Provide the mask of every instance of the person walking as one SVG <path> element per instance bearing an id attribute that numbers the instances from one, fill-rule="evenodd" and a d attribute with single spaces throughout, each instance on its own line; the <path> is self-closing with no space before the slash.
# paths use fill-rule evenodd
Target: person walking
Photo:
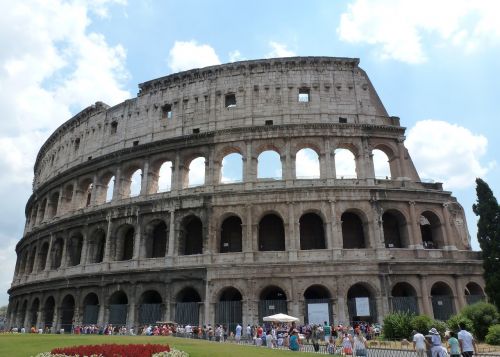
<path id="1" fill-rule="evenodd" d="M 415 330 L 414 329 L 412 333 L 413 335 L 413 349 L 417 352 L 417 356 L 420 357 L 425 357 L 426 355 L 426 346 L 425 339 L 424 335 L 420 333 Z"/>
<path id="2" fill-rule="evenodd" d="M 452 331 L 451 333 L 450 331 L 450 338 L 448 339 L 448 343 L 450 355 L 450 357 L 460 357 L 461 353 L 460 352 L 460 347 L 458 339 L 456 337 L 456 333 Z"/>
<path id="3" fill-rule="evenodd" d="M 471 333 L 466 330 L 465 329 L 463 324 L 459 324 L 458 340 L 460 345 L 461 352 L 463 357 L 470 357 L 477 353 L 477 348 L 476 343 Z"/>

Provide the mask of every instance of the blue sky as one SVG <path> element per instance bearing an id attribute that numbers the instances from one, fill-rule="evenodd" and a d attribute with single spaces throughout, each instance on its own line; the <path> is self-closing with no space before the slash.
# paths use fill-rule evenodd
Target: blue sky
<path id="1" fill-rule="evenodd" d="M 1 0 L 4 11 L 0 14 L 0 103 L 3 109 L 0 124 L 0 236 L 0 305 L 7 303 L 6 291 L 10 285 L 15 263 L 14 245 L 21 238 L 24 225 L 24 205 L 30 194 L 34 160 L 38 149 L 54 129 L 86 106 L 100 100 L 112 105 L 136 95 L 139 83 L 180 70 L 236 60 L 286 56 L 331 56 L 360 58 L 360 65 L 368 74 L 390 115 L 400 116 L 402 125 L 408 128 L 406 145 L 422 177 L 444 182 L 465 208 L 474 249 L 478 249 L 475 218 L 470 207 L 475 200 L 475 176 L 482 176 L 500 197 L 500 173 L 498 165 L 499 142 L 500 24 L 495 17 L 500 11 L 500 3 L 495 1 L 362 1 L 221 1 L 134 1 L 114 0 L 72 1 L 13 1 Z"/>

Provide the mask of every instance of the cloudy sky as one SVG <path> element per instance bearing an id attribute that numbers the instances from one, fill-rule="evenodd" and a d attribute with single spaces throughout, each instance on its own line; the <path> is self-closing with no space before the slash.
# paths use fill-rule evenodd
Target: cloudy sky
<path id="1" fill-rule="evenodd" d="M 421 177 L 443 182 L 446 189 L 452 190 L 465 208 L 474 249 L 479 249 L 476 238 L 476 219 L 471 210 L 475 197 L 474 178 L 480 176 L 488 182 L 496 194 L 500 197 L 500 170 L 498 166 L 500 119 L 500 23 L 497 18 L 500 8 L 499 1 L 432 0 L 341 1 L 255 0 L 247 3 L 232 1 L 136 1 L 116 0 L 64 1 L 60 0 L 18 1 L 0 0 L 2 11 L 0 15 L 0 188 L 0 305 L 8 303 L 6 291 L 10 285 L 16 259 L 14 247 L 23 234 L 25 204 L 31 192 L 34 160 L 38 149 L 56 127 L 87 106 L 99 100 L 113 105 L 136 95 L 138 83 L 181 70 L 226 62 L 267 57 L 317 55 L 361 58 L 360 66 L 367 71 L 390 115 L 400 116 L 402 125 L 408 128 L 406 142 Z"/>

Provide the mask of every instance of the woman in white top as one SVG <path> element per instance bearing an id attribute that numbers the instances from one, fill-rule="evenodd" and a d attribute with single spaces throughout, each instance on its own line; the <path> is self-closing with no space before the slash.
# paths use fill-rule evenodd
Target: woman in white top
<path id="1" fill-rule="evenodd" d="M 367 349 L 366 351 L 367 345 L 367 341 L 365 337 L 358 331 L 356 331 L 353 340 L 354 350 L 355 356 L 367 356 Z"/>

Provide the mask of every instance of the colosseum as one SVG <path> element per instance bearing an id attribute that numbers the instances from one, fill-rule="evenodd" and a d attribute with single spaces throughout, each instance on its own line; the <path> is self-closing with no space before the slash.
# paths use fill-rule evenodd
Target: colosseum
<path id="1" fill-rule="evenodd" d="M 177 73 L 140 84 L 138 96 L 112 107 L 100 102 L 85 109 L 60 126 L 41 147 L 34 165 L 33 192 L 26 205 L 26 223 L 24 233 L 16 248 L 17 260 L 8 309 L 9 325 L 70 330 L 75 324 L 113 324 L 134 327 L 158 321 L 197 324 L 259 323 L 268 314 L 282 312 L 297 316 L 304 323 L 326 318 L 334 324 L 360 320 L 379 322 L 391 311 L 411 311 L 444 319 L 471 302 L 484 298 L 481 255 L 472 251 L 463 208 L 441 184 L 420 179 L 405 146 L 405 130 L 398 117 L 389 116 L 358 59 L 326 57 L 297 57 L 236 62 Z M 297 169 L 307 160 L 305 172 Z"/>

